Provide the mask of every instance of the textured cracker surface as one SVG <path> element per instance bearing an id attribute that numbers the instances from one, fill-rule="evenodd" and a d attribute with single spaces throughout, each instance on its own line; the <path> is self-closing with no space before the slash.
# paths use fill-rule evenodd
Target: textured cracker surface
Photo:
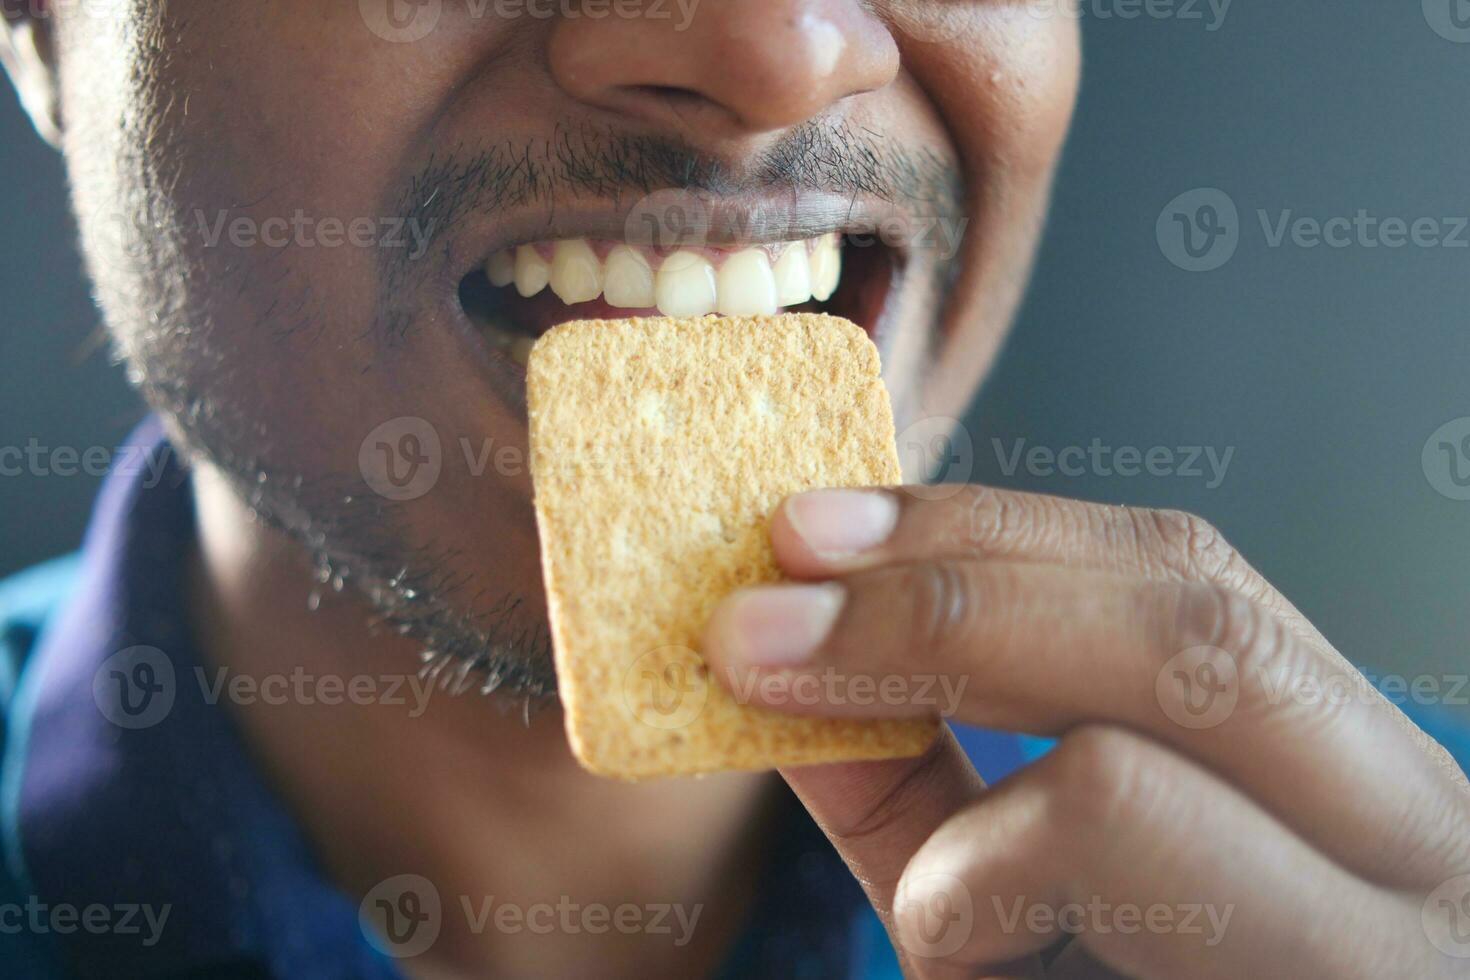
<path id="1" fill-rule="evenodd" d="M 597 774 L 630 778 L 915 755 L 927 748 L 938 723 L 797 718 L 744 705 L 709 675 L 698 650 L 700 632 L 717 601 L 739 586 L 780 579 L 768 541 L 768 520 L 785 495 L 812 487 L 888 485 L 900 483 L 892 416 L 876 349 L 861 329 L 837 317 L 801 314 L 761 318 L 636 319 L 570 322 L 552 329 L 535 345 L 528 368 L 531 463 L 556 666 L 569 737 L 578 761 Z"/>

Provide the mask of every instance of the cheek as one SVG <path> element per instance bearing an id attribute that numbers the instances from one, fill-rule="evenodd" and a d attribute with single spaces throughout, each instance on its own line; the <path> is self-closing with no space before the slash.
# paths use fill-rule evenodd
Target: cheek
<path id="1" fill-rule="evenodd" d="M 996 106 L 998 116 L 1017 136 L 1012 154 L 1023 171 L 1050 177 L 1071 122 L 1079 84 L 1081 57 L 1078 25 L 1074 19 L 1055 17 L 1039 20 L 1016 11 L 1010 19 L 1023 21 L 1014 30 L 1000 73 Z"/>
<path id="2" fill-rule="evenodd" d="M 391 45 L 365 27 L 356 4 L 314 0 L 222 5 L 203 18 L 192 2 L 157 3 L 135 35 L 106 44 L 92 35 L 77 50 L 76 85 L 120 93 L 109 100 L 92 100 L 92 118 L 79 119 L 72 139 L 108 146 L 109 154 L 93 173 L 75 173 L 79 214 L 108 319 L 155 397 L 204 397 L 221 418 L 249 420 L 249 433 L 223 432 L 244 450 L 268 447 L 272 463 L 286 472 L 354 468 L 363 425 L 372 417 L 432 414 L 435 406 L 419 404 L 428 378 L 440 392 L 455 392 L 457 358 L 441 331 L 421 332 L 404 347 L 385 353 L 383 266 L 429 261 L 413 254 L 424 238 L 403 223 L 402 174 L 420 133 L 456 69 L 454 55 L 429 42 Z M 413 279 L 416 294 L 393 299 L 423 307 L 432 303 L 431 287 Z"/>
<path id="3" fill-rule="evenodd" d="M 385 291 L 382 250 L 341 240 L 352 221 L 400 218 L 403 174 L 418 163 L 421 138 L 473 52 L 437 50 L 427 42 L 393 45 L 364 32 L 355 3 L 321 0 L 217 5 L 220 15 L 173 21 L 170 13 L 198 0 L 160 7 L 154 26 L 129 38 L 79 38 L 73 84 L 111 95 L 81 100 L 70 161 L 87 252 L 107 319 L 150 400 L 193 445 L 219 461 L 267 474 L 258 484 L 265 503 L 290 522 L 350 523 L 371 512 L 373 532 L 401 543 L 405 554 L 441 554 L 445 541 L 469 555 L 504 554 L 484 592 L 490 596 L 537 579 L 523 425 L 495 398 L 434 287 L 432 272 L 443 268 L 431 252 L 403 289 Z M 431 493 L 403 502 L 381 500 L 370 477 L 383 469 L 373 444 L 407 426 L 435 432 L 441 471 Z M 395 341 L 387 339 L 383 314 L 391 305 L 415 313 L 414 328 Z"/>
<path id="4" fill-rule="evenodd" d="M 938 42 L 905 44 L 904 55 L 912 73 L 942 117 L 961 158 L 969 196 L 959 272 L 946 314 L 946 326 L 924 374 L 915 415 L 956 415 L 963 412 L 995 353 L 1018 304 L 1045 213 L 1052 178 L 1072 114 L 1080 69 L 1080 42 L 1075 18 L 1034 16 L 1024 4 L 979 3 L 951 8 L 944 35 Z"/>
<path id="5" fill-rule="evenodd" d="M 178 237 L 186 268 L 207 267 L 216 278 L 256 267 L 251 288 L 242 292 L 246 315 L 290 318 L 264 286 L 272 280 L 287 289 L 309 285 L 324 321 L 361 322 L 375 307 L 374 281 L 385 233 L 404 203 L 396 200 L 408 137 L 442 85 L 435 71 L 444 63 L 425 50 L 429 43 L 389 46 L 366 30 L 354 4 L 298 2 L 247 5 L 215 20 L 183 23 L 149 84 L 139 94 L 155 123 L 144 154 Z"/>
<path id="6" fill-rule="evenodd" d="M 1080 36 L 1076 19 L 1059 16 L 1036 17 L 1023 5 L 988 6 L 976 14 L 964 42 L 932 53 L 932 76 L 949 108 L 947 115 L 970 165 L 993 183 L 999 180 L 1022 182 L 1049 181 L 1071 120 L 1080 76 Z"/>

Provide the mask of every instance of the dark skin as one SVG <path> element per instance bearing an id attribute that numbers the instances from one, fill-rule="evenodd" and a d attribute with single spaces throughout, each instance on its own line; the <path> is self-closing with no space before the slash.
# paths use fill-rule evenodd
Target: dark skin
<path id="1" fill-rule="evenodd" d="M 494 251 L 526 242 L 611 234 L 645 194 L 683 173 L 734 214 L 780 200 L 800 235 L 843 230 L 852 213 L 880 210 L 910 229 L 937 217 L 965 230 L 955 261 L 907 240 L 878 339 L 901 426 L 962 414 L 1008 326 L 1028 270 L 1079 79 L 1077 21 L 995 1 L 705 0 L 686 17 L 474 15 L 479 6 L 450 1 L 422 37 L 389 39 L 366 5 L 323 0 L 143 0 L 90 13 L 84 5 L 34 3 L 7 16 L 4 61 L 39 130 L 65 154 L 88 262 L 109 328 L 145 394 L 194 460 L 201 525 L 194 613 L 208 659 L 240 673 L 401 674 L 426 647 L 477 670 L 501 668 L 508 702 L 542 702 L 550 680 L 536 539 L 524 466 L 475 473 L 446 465 L 432 492 L 410 501 L 376 499 L 359 477 L 359 449 L 375 425 L 406 416 L 428 419 L 446 443 L 526 447 L 517 374 L 467 327 L 454 289 Z M 722 680 L 833 669 L 843 678 L 962 679 L 956 719 L 1059 737 L 1052 756 L 987 790 L 947 734 L 921 759 L 782 771 L 863 883 L 910 976 L 1452 977 L 1462 965 L 1431 943 L 1421 911 L 1434 888 L 1470 870 L 1470 801 L 1463 776 L 1207 525 L 1192 517 L 971 489 L 950 493 L 889 491 L 856 505 L 832 496 L 794 498 L 775 517 L 772 543 L 795 584 L 732 597 L 713 617 L 706 652 Z M 420 977 L 701 974 L 717 964 L 742 921 L 774 776 L 746 774 L 630 787 L 596 780 L 575 767 L 553 705 L 531 721 L 466 697 L 436 699 L 421 716 L 385 704 L 234 705 L 252 749 L 342 887 L 357 895 L 408 867 L 448 895 L 704 904 L 707 911 L 686 947 L 657 936 L 475 933 L 449 915 L 441 941 L 405 966 Z M 1003 927 L 991 899 L 1037 903 L 1200 903 L 1234 911 L 1219 942 L 1182 930 L 1085 929 L 1057 956 L 1055 927 Z M 319 218 L 435 217 L 429 249 L 411 263 L 377 247 L 274 247 L 202 234 L 218 214 L 262 224 L 301 212 Z M 1236 709 L 1212 728 L 1179 724 L 1156 680 L 1180 653 L 1203 648 L 1212 669 L 1235 669 Z M 1280 702 L 1264 679 L 1283 675 L 1345 682 L 1346 704 Z M 506 154 L 535 163 L 536 180 L 514 195 L 504 173 L 471 194 L 453 178 Z M 975 912 L 959 943 L 936 943 L 926 916 L 966 891 Z M 933 705 L 828 699 L 778 709 L 887 715 L 933 711 Z M 311 604 L 318 568 L 345 585 Z"/>

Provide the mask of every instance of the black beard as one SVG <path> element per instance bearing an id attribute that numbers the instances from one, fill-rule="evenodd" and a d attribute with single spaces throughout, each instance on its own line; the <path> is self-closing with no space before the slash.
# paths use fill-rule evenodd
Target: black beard
<path id="1" fill-rule="evenodd" d="M 354 480 L 284 477 L 255 460 L 213 447 L 236 445 L 211 426 L 200 426 L 197 415 L 189 429 L 188 455 L 197 462 L 202 457 L 227 478 L 238 498 L 262 521 L 296 541 L 311 557 L 314 570 L 312 605 L 323 590 L 353 590 L 367 600 L 375 611 L 369 627 L 405 636 L 423 645 L 420 673 L 454 695 L 473 691 L 519 705 L 527 713 L 556 701 L 556 681 L 549 635 L 544 622 L 522 625 L 524 597 L 507 594 L 480 611 L 466 613 L 456 601 L 465 587 L 464 574 L 451 572 L 455 550 L 408 546 L 398 524 L 395 507 Z M 152 402 L 162 394 L 151 385 L 147 391 Z"/>

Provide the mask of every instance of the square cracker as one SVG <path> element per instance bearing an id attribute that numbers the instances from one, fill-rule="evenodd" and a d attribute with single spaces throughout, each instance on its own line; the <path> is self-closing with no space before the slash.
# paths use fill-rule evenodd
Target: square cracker
<path id="1" fill-rule="evenodd" d="M 807 313 L 771 317 L 642 318 L 578 321 L 557 326 L 537 341 L 528 365 L 531 468 L 555 661 L 570 743 L 580 763 L 594 773 L 626 779 L 916 755 L 933 742 L 937 721 L 872 721 L 795 717 L 740 703 L 709 671 L 698 651 L 700 634 L 716 603 L 735 588 L 781 579 L 768 540 L 769 518 L 786 495 L 815 487 L 894 485 L 901 481 L 892 416 L 875 346 L 861 329 L 841 318 Z"/>

